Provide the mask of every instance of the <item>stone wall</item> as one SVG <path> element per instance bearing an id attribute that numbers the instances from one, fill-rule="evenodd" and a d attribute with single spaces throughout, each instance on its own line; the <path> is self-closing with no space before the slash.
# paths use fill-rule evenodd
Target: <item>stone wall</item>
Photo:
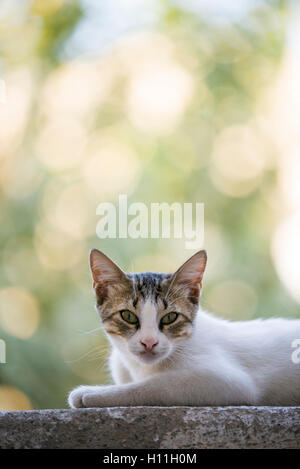
<path id="1" fill-rule="evenodd" d="M 170 449 L 235 448 L 300 448 L 300 407 L 128 407 L 68 410 L 45 410 L 10 412 L 0 412 L 0 448 L 103 448 L 114 449 L 121 448 Z"/>

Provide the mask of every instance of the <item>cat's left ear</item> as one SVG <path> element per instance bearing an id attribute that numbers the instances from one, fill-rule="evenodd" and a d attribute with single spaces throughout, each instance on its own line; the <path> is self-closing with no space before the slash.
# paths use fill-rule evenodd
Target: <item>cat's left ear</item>
<path id="1" fill-rule="evenodd" d="M 202 286 L 202 280 L 206 266 L 207 260 L 207 254 L 205 250 L 201 250 L 195 254 L 190 258 L 175 272 L 171 278 L 170 289 L 177 287 L 183 287 L 188 288 L 189 292 L 188 295 L 192 303 L 198 303 L 198 301 Z"/>

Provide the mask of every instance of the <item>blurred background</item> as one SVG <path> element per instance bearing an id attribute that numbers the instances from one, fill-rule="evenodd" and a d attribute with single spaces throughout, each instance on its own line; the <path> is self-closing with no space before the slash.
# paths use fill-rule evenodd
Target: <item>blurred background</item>
<path id="1" fill-rule="evenodd" d="M 89 248 L 97 247 L 113 258 L 123 269 L 173 271 L 194 252 L 185 250 L 184 240 L 100 239 L 96 237 L 96 207 L 101 202 L 118 203 L 119 194 L 128 194 L 128 202 L 201 202 L 205 204 L 205 244 L 209 259 L 203 294 L 203 306 L 221 316 L 234 320 L 273 316 L 300 317 L 300 24 L 299 3 L 281 0 L 119 0 L 0 0 L 0 338 L 6 342 L 6 364 L 0 364 L 0 409 L 66 408 L 66 395 L 74 385 L 110 383 L 107 366 L 107 345 L 95 308 L 88 263 Z"/>

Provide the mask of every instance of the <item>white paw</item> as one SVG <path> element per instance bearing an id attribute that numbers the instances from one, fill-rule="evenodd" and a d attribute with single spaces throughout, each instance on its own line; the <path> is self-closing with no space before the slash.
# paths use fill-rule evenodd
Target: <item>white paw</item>
<path id="1" fill-rule="evenodd" d="M 71 392 L 68 397 L 68 403 L 71 408 L 82 408 L 86 407 L 84 404 L 84 396 L 93 392 L 94 386 L 80 386 L 71 391 Z"/>
<path id="2" fill-rule="evenodd" d="M 79 386 L 70 393 L 68 398 L 68 402 L 71 408 L 76 408 L 99 407 L 105 407 L 110 405 L 112 392 L 115 386 Z"/>

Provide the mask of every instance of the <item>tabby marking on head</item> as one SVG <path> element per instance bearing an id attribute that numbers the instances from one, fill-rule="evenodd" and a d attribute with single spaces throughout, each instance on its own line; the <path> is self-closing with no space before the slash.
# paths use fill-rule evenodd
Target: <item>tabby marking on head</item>
<path id="1" fill-rule="evenodd" d="M 206 251 L 200 251 L 185 263 L 175 274 L 147 272 L 139 273 L 124 273 L 116 264 L 100 251 L 93 249 L 91 253 L 90 259 L 98 310 L 106 331 L 112 343 L 123 353 L 129 353 L 134 357 L 145 363 L 152 364 L 163 360 L 169 356 L 180 342 L 191 336 L 193 331 L 193 322 L 198 308 L 201 283 L 206 263 Z"/>

